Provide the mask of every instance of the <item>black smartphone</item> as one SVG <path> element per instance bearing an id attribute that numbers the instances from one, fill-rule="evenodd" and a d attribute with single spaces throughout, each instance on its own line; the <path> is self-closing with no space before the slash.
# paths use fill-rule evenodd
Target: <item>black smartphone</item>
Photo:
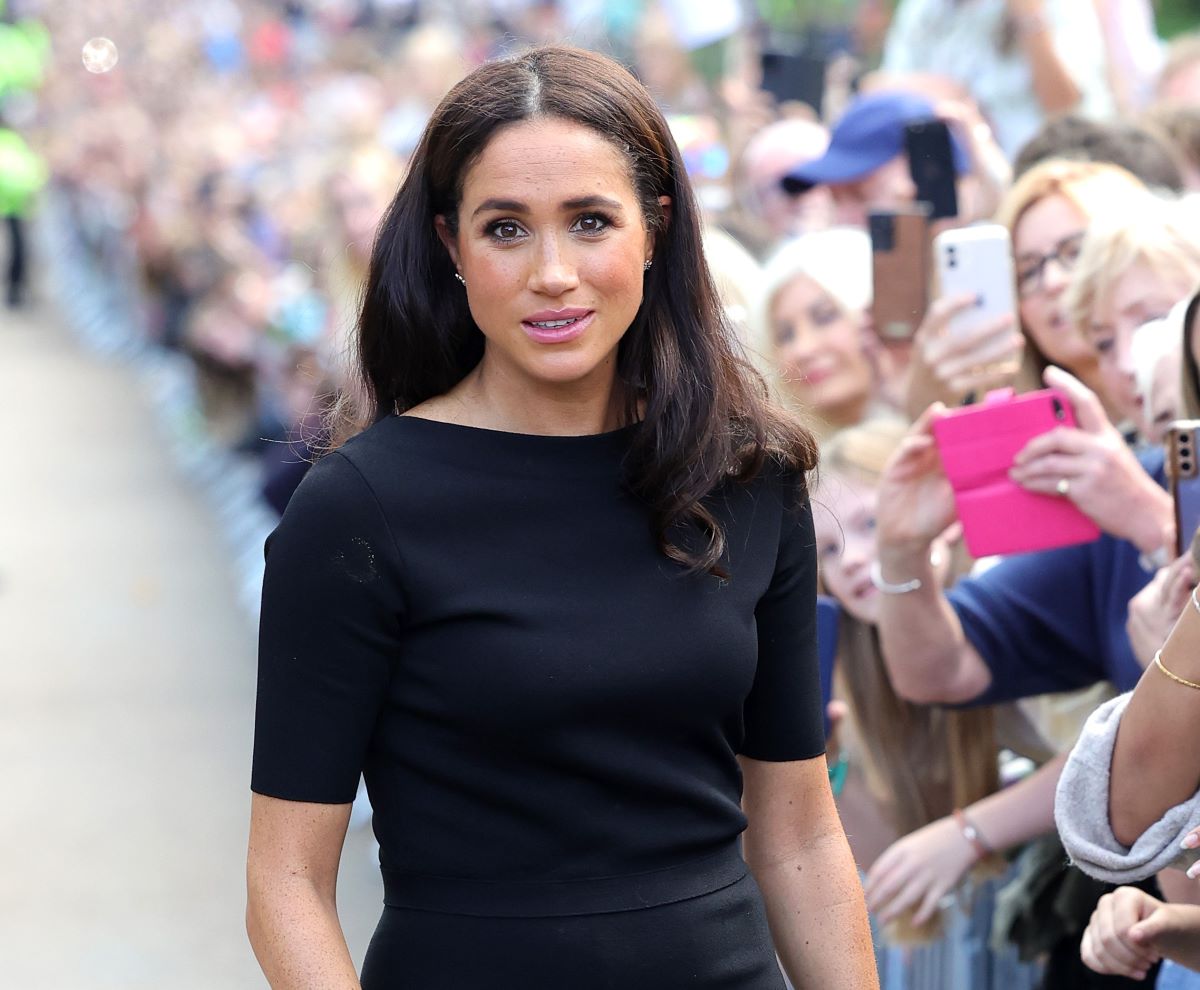
<path id="1" fill-rule="evenodd" d="M 836 600 L 828 596 L 820 595 L 817 599 L 817 641 L 821 686 L 822 708 L 825 739 L 829 738 L 832 728 L 827 709 L 832 696 L 832 685 L 835 661 L 838 647 L 839 606 Z"/>
<path id="2" fill-rule="evenodd" d="M 760 57 L 762 76 L 761 88 L 772 95 L 778 103 L 796 101 L 809 105 L 820 117 L 824 99 L 828 59 L 812 54 L 798 54 L 764 50 Z"/>
<path id="3" fill-rule="evenodd" d="M 958 216 L 958 210 L 955 166 L 949 126 L 936 117 L 912 122 L 905 127 L 905 147 L 909 161 L 911 175 L 917 191 L 915 200 L 930 204 L 930 218 L 934 220 Z"/>

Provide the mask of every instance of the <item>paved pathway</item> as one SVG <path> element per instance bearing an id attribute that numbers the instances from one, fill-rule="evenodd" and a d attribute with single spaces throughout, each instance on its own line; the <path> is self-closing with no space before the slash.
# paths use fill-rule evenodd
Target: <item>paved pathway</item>
<path id="1" fill-rule="evenodd" d="M 18 317 L 0 308 L 0 412 L 5 426 L 0 475 L 0 843 L 0 986 L 14 990 L 165 990 L 226 990 L 265 986 L 243 934 L 244 864 L 254 677 L 254 630 L 233 596 L 235 574 L 208 507 L 174 469 L 130 370 L 85 353 L 47 311 Z M 357 831 L 346 844 L 339 900 L 351 950 L 359 962 L 379 909 L 378 877 L 367 831 Z"/>

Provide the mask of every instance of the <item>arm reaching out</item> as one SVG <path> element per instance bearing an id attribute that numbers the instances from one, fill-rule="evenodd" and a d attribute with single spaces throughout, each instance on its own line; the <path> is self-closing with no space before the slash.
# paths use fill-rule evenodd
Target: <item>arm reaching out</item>
<path id="1" fill-rule="evenodd" d="M 917 421 L 887 465 L 878 489 L 877 529 L 879 573 L 885 583 L 897 585 L 916 579 L 921 587 L 903 594 L 882 594 L 878 626 L 885 663 L 897 693 L 917 703 L 968 701 L 984 692 L 992 679 L 985 662 L 966 640 L 962 626 L 942 591 L 929 555 L 933 541 L 956 520 L 953 493 L 943 471 L 932 433 L 932 423 L 946 411 L 936 403 Z"/>

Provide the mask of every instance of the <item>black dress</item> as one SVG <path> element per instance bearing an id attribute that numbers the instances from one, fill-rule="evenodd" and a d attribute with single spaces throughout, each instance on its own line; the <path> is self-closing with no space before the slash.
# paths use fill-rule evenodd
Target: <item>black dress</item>
<path id="1" fill-rule="evenodd" d="M 812 758 L 824 751 L 815 642 L 815 556 L 811 514 L 776 468 L 746 486 L 728 483 L 708 500 L 726 530 L 730 579 L 689 575 L 659 552 L 648 511 L 620 487 L 620 464 L 636 427 L 590 437 L 516 435 L 393 415 L 318 462 L 297 491 L 269 542 L 260 635 L 259 679 L 252 787 L 257 793 L 307 802 L 349 803 L 362 771 L 370 794 L 384 880 L 385 910 L 363 967 L 365 990 L 477 990 L 484 987 L 655 990 L 678 987 L 776 990 L 782 987 L 760 895 L 739 853 L 741 780 L 736 754 L 772 761 Z"/>

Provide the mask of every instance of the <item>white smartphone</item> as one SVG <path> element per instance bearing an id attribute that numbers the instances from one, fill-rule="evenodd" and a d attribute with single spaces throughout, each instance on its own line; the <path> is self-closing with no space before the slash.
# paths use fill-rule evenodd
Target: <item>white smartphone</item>
<path id="1" fill-rule="evenodd" d="M 977 301 L 974 307 L 956 314 L 949 323 L 948 332 L 952 334 L 966 333 L 1005 314 L 1016 316 L 1015 280 L 1010 236 L 1006 228 L 1000 224 L 986 223 L 943 231 L 934 239 L 933 246 L 940 296 L 974 295 Z"/>

